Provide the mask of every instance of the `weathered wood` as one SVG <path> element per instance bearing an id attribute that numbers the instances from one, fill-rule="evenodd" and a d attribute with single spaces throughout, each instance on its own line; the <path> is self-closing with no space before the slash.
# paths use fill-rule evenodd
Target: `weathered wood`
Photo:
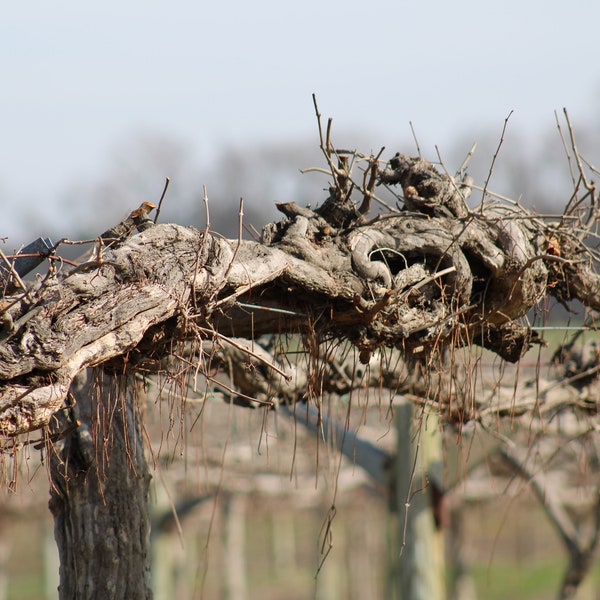
<path id="1" fill-rule="evenodd" d="M 421 414 L 419 421 L 415 420 L 411 404 L 406 402 L 397 405 L 395 418 L 397 437 L 397 451 L 394 462 L 394 494 L 396 514 L 396 539 L 391 548 L 390 561 L 394 576 L 394 593 L 389 597 L 416 600 L 442 600 L 446 599 L 443 540 L 441 527 L 435 518 L 434 496 L 429 475 L 433 470 L 441 470 L 435 463 L 441 460 L 441 438 L 435 415 Z M 414 432 L 415 422 L 419 430 Z"/>
<path id="2" fill-rule="evenodd" d="M 420 159 L 398 156 L 378 176 L 382 183 L 402 182 L 407 209 L 366 223 L 362 214 L 348 210 L 334 218 L 327 209 L 313 212 L 284 205 L 288 218 L 265 229 L 262 243 L 226 240 L 203 231 L 171 225 L 154 226 L 145 218 L 142 231 L 126 241 L 120 238 L 115 246 L 97 250 L 93 259 L 69 271 L 51 274 L 24 294 L 3 297 L 0 337 L 0 434 L 11 436 L 45 426 L 64 401 L 73 378 L 84 369 L 124 356 L 131 367 L 137 360 L 161 358 L 176 341 L 210 337 L 212 331 L 251 339 L 266 333 L 296 332 L 349 340 L 361 351 L 361 360 L 368 361 L 370 354 L 382 346 L 398 348 L 409 357 L 427 357 L 445 347 L 479 343 L 511 361 L 517 361 L 536 338 L 529 329 L 515 322 L 546 295 L 556 293 L 598 306 L 597 277 L 590 260 L 581 262 L 581 243 L 563 241 L 562 257 L 546 254 L 548 234 L 543 223 L 519 207 L 490 204 L 469 213 L 464 202 L 465 188 Z"/>
<path id="3" fill-rule="evenodd" d="M 63 600 L 77 598 L 103 598 L 144 600 L 151 598 L 149 544 L 150 524 L 147 507 L 150 476 L 144 454 L 144 443 L 141 435 L 139 405 L 134 396 L 135 385 L 127 384 L 126 378 L 115 376 L 99 369 L 89 374 L 89 379 L 73 387 L 77 402 L 72 411 L 81 425 L 55 445 L 48 443 L 52 478 L 50 507 L 55 519 L 55 533 L 60 555 L 60 576 L 59 597 Z M 59 426 L 63 428 L 71 423 L 60 418 Z"/>

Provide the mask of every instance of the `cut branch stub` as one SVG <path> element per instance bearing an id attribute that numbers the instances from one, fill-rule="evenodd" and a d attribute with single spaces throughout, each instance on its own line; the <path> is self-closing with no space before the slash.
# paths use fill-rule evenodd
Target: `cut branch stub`
<path id="1" fill-rule="evenodd" d="M 465 202 L 465 197 L 454 180 L 448 176 L 439 174 L 433 165 L 421 158 L 414 158 L 398 153 L 389 162 L 390 168 L 382 171 L 379 178 L 380 182 L 390 184 L 400 183 L 403 189 L 405 206 L 408 210 L 434 216 L 466 218 L 469 212 Z"/>

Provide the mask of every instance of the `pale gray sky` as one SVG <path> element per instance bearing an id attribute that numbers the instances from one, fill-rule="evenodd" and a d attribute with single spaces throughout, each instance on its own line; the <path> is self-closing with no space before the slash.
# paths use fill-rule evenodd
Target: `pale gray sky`
<path id="1" fill-rule="evenodd" d="M 64 0 L 5 3 L 0 18 L 0 160 L 1 236 L 19 236 L 24 207 L 31 206 L 37 215 L 51 213 L 57 199 L 73 181 L 96 176 L 116 143 L 138 132 L 152 132 L 186 140 L 199 156 L 208 160 L 223 147 L 317 135 L 310 93 L 316 92 L 323 116 L 333 116 L 337 129 L 367 132 L 375 145 L 393 147 L 410 137 L 408 122 L 412 121 L 426 152 L 435 143 L 445 148 L 459 135 L 495 125 L 499 129 L 510 110 L 515 110 L 510 127 L 531 134 L 553 126 L 553 111 L 566 105 L 575 121 L 599 117 L 593 108 L 600 96 L 600 70 L 597 32 L 600 21 L 600 3 L 593 1 L 536 0 L 395 2 L 379 0 L 334 2 L 310 0 L 295 3 L 270 0 L 216 2 L 116 0 L 88 3 Z"/>

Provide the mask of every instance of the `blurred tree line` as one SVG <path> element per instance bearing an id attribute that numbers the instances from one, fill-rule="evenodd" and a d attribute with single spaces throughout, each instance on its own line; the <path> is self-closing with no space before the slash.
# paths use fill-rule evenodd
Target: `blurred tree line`
<path id="1" fill-rule="evenodd" d="M 301 174 L 300 169 L 323 166 L 316 129 L 301 139 L 259 143 L 246 147 L 217 147 L 211 154 L 200 157 L 192 143 L 166 134 L 147 132 L 133 135 L 116 145 L 94 179 L 74 180 L 59 198 L 56 212 L 49 206 L 33 215 L 24 207 L 20 218 L 31 239 L 42 233 L 56 237 L 86 238 L 98 230 L 98 220 L 107 226 L 124 216 L 142 201 L 157 202 L 167 177 L 171 180 L 160 220 L 200 226 L 205 224 L 205 209 L 202 200 L 204 184 L 208 193 L 212 229 L 228 237 L 236 237 L 238 230 L 237 215 L 240 197 L 244 199 L 244 222 L 260 231 L 262 226 L 276 217 L 275 202 L 293 201 L 298 204 L 316 206 L 328 196 L 324 191 L 329 185 L 327 175 L 312 172 Z M 403 139 L 352 132 L 336 132 L 336 145 L 344 147 L 344 140 L 352 140 L 352 146 L 366 154 L 380 149 L 372 147 L 371 139 L 387 143 L 385 155 L 398 151 L 413 155 L 421 154 L 435 164 L 441 159 L 448 172 L 455 173 L 475 143 L 477 149 L 468 164 L 468 171 L 478 185 L 483 186 L 488 179 L 489 190 L 546 213 L 560 212 L 573 187 L 567 154 L 562 147 L 559 130 L 549 114 L 547 129 L 538 133 L 514 131 L 509 120 L 504 138 L 500 144 L 502 123 L 470 132 L 465 124 L 465 133 L 449 147 L 429 147 L 418 147 L 418 125 L 415 140 L 407 127 Z M 597 156 L 600 148 L 600 121 L 597 116 L 580 117 L 573 117 L 579 149 L 583 156 Z M 472 203 L 479 203 L 482 194 L 473 192 Z M 495 152 L 497 156 L 490 176 L 490 169 Z M 50 220 L 41 227 L 40 220 Z"/>

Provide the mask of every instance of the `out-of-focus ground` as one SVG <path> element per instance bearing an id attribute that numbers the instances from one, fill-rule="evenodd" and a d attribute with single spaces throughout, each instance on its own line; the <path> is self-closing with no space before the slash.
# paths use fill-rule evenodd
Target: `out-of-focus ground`
<path id="1" fill-rule="evenodd" d="M 303 407 L 297 406 L 296 422 L 283 414 L 230 406 L 219 396 L 202 402 L 189 397 L 184 408 L 177 395 L 159 400 L 150 393 L 146 427 L 153 442 L 154 479 L 152 489 L 153 538 L 152 543 L 155 598 L 228 598 L 238 600 L 384 598 L 388 573 L 386 559 L 388 544 L 397 527 L 382 490 L 375 490 L 363 472 L 302 427 Z M 567 560 L 561 544 L 526 485 L 484 464 L 475 471 L 468 485 L 459 484 L 449 497 L 450 514 L 461 521 L 465 555 L 479 598 L 554 598 Z M 0 600 L 24 600 L 56 597 L 58 560 L 53 538 L 45 468 L 40 462 L 40 451 L 31 447 L 21 457 L 17 494 L 3 491 L 0 501 Z M 351 429 L 391 453 L 396 448 L 387 400 L 357 396 L 350 412 Z M 600 570 L 596 568 L 577 598 L 597 598 L 594 591 L 600 584 Z M 343 423 L 348 404 L 325 408 Z M 172 516 L 171 501 L 179 508 L 181 532 Z M 448 528 L 446 538 L 450 547 L 453 528 Z M 451 578 L 452 556 L 449 552 L 448 569 Z"/>

